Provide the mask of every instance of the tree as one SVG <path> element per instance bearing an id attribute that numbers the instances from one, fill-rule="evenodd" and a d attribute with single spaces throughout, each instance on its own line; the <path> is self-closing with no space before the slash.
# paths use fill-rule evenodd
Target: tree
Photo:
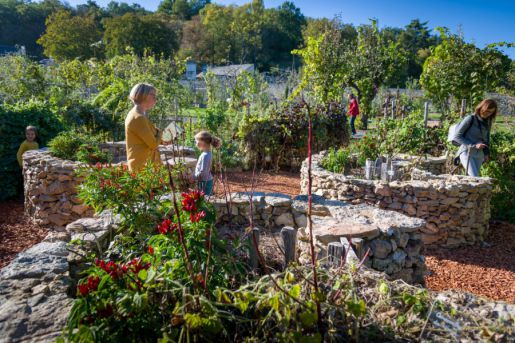
<path id="1" fill-rule="evenodd" d="M 58 61 L 77 58 L 82 59 L 93 57 L 98 53 L 93 44 L 98 42 L 101 38 L 101 32 L 95 19 L 91 16 L 72 16 L 70 12 L 66 10 L 61 10 L 48 17 L 46 23 L 47 26 L 45 34 L 36 42 L 43 46 L 45 55 L 53 58 Z"/>
<path id="2" fill-rule="evenodd" d="M 114 1 L 110 1 L 105 10 L 105 16 L 110 17 L 122 16 L 127 13 L 144 14 L 148 14 L 150 13 L 138 4 L 134 3 L 130 5 L 124 2 L 120 3 Z"/>
<path id="3" fill-rule="evenodd" d="M 291 51 L 300 47 L 303 42 L 302 35 L 302 31 L 306 24 L 306 19 L 299 9 L 292 2 L 284 2 L 280 7 L 266 10 L 262 31 L 262 49 L 259 56 L 258 67 L 266 70 L 275 64 L 286 66 L 291 65 L 292 61 Z"/>
<path id="4" fill-rule="evenodd" d="M 195 16 L 199 14 L 200 10 L 210 3 L 210 0 L 163 0 L 158 7 L 158 12 L 166 14 L 175 16 L 183 20 L 188 20 Z"/>
<path id="5" fill-rule="evenodd" d="M 201 22 L 204 27 L 204 41 L 201 45 L 206 49 L 203 55 L 208 57 L 210 64 L 225 64 L 234 61 L 234 56 L 236 56 L 236 50 L 234 42 L 235 38 L 232 34 L 231 28 L 234 16 L 235 6 L 223 6 L 215 4 L 209 4 L 200 11 Z"/>
<path id="6" fill-rule="evenodd" d="M 40 2 L 32 2 L 20 0 L 0 0 L 0 44 L 4 44 L 14 46 L 24 46 L 28 55 L 34 57 L 41 58 L 43 54 L 43 48 L 35 41 L 45 32 L 45 20 L 51 14 L 66 8 L 59 0 L 44 0 Z"/>
<path id="7" fill-rule="evenodd" d="M 354 89 L 361 106 L 361 117 L 363 126 L 366 130 L 371 107 L 371 103 L 381 86 L 388 82 L 402 67 L 405 62 L 404 53 L 399 44 L 388 39 L 380 32 L 375 21 L 370 25 L 363 25 L 357 28 L 357 36 L 353 37 L 349 30 L 336 19 L 327 31 L 319 37 L 308 37 L 308 42 L 305 49 L 294 51 L 304 59 L 302 87 L 312 87 L 315 97 L 323 102 L 333 99 L 338 98 L 345 87 L 350 87 Z"/>
<path id="8" fill-rule="evenodd" d="M 132 13 L 127 13 L 122 16 L 106 19 L 104 23 L 105 29 L 103 41 L 105 45 L 106 53 L 108 57 L 112 57 L 126 53 L 128 47 L 131 49 L 139 56 L 143 56 L 146 52 L 167 57 L 172 56 L 174 52 L 178 49 L 178 28 L 175 22 L 171 21 L 169 17 L 165 15 L 147 15 L 143 16 Z"/>
<path id="9" fill-rule="evenodd" d="M 510 69 L 511 60 L 492 45 L 482 50 L 471 44 L 465 42 L 460 36 L 449 33 L 447 29 L 439 28 L 442 41 L 439 45 L 431 49 L 431 54 L 426 60 L 423 67 L 423 72 L 420 79 L 420 83 L 424 89 L 445 116 L 452 111 L 450 100 L 454 100 L 454 108 L 459 108 L 460 99 L 467 99 L 474 104 L 483 96 L 484 92 L 492 90 L 504 80 L 505 80 Z"/>

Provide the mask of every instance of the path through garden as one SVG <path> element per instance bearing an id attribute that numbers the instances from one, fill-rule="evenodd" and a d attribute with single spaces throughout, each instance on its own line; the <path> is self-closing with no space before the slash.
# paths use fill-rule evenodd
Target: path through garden
<path id="1" fill-rule="evenodd" d="M 489 236 L 486 241 L 492 246 L 488 247 L 465 247 L 451 250 L 431 249 L 426 249 L 426 262 L 431 273 L 426 279 L 427 287 L 434 290 L 458 289 L 497 300 L 502 300 L 515 303 L 515 225 L 505 222 L 492 222 Z M 0 204 L 0 268 L 8 264 L 17 253 L 26 249 L 40 241 L 45 237 L 47 230 L 31 225 L 23 213 L 23 203 L 19 200 L 12 200 Z M 294 196 L 300 193 L 300 178 L 298 174 L 284 172 L 276 173 L 264 172 L 255 174 L 259 177 L 255 191 L 272 192 L 279 192 Z M 231 192 L 246 191 L 252 177 L 252 172 L 237 172 L 227 174 Z M 215 186 L 215 193 L 220 194 L 224 193 L 221 186 L 218 182 Z M 271 244 L 275 242 L 270 238 Z"/>

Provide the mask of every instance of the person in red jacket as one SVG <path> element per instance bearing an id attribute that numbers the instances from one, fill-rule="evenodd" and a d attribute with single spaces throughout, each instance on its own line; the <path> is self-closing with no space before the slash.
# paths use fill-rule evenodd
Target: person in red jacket
<path id="1" fill-rule="evenodd" d="M 353 136 L 354 135 L 356 134 L 355 123 L 356 116 L 359 114 L 359 106 L 356 98 L 354 94 L 350 93 L 348 97 L 349 99 L 349 109 L 347 114 L 351 116 L 350 123 Z"/>

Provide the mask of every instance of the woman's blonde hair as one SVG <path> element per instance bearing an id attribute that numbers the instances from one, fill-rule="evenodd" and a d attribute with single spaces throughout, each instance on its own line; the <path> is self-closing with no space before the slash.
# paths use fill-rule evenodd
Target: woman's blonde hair
<path id="1" fill-rule="evenodd" d="M 152 91 L 156 91 L 155 87 L 149 84 L 142 83 L 138 83 L 140 84 L 137 84 L 132 88 L 130 93 L 129 98 L 135 105 L 140 104 L 145 100 Z"/>
<path id="2" fill-rule="evenodd" d="M 215 148 L 219 148 L 221 145 L 221 140 L 207 131 L 201 131 L 195 135 L 195 139 L 199 141 L 201 141 L 211 145 L 211 146 Z"/>
<path id="3" fill-rule="evenodd" d="M 492 99 L 486 99 L 482 101 L 476 106 L 474 113 L 475 115 L 479 115 L 487 111 L 488 110 L 493 110 L 492 114 L 488 117 L 489 123 L 493 123 L 497 114 L 498 107 L 496 101 Z"/>

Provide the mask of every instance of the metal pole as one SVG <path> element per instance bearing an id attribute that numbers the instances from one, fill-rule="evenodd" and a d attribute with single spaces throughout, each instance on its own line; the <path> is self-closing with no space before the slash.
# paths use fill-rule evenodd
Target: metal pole
<path id="1" fill-rule="evenodd" d="M 429 108 L 429 102 L 426 101 L 424 104 L 424 127 L 427 127 L 428 116 Z"/>

